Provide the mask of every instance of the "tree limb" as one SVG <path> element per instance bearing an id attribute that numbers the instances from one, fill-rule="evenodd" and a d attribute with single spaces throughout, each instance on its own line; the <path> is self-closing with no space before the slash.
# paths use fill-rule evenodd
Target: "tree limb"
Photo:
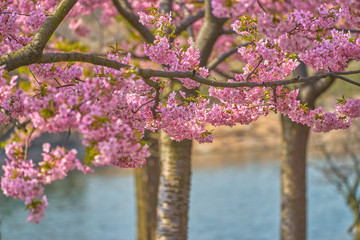
<path id="1" fill-rule="evenodd" d="M 155 39 L 154 35 L 151 32 L 151 31 L 139 22 L 139 17 L 133 13 L 129 6 L 128 2 L 125 0 L 120 0 L 120 2 L 117 0 L 112 0 L 113 3 L 119 13 L 129 22 L 131 26 L 135 28 L 146 42 L 148 43 L 152 43 Z"/>
<path id="2" fill-rule="evenodd" d="M 187 17 L 175 27 L 175 30 L 174 35 L 178 35 L 183 31 L 185 30 L 194 23 L 198 20 L 204 17 L 205 13 L 203 10 L 198 12 L 194 15 L 190 15 Z"/>
<path id="3" fill-rule="evenodd" d="M 52 35 L 58 26 L 73 7 L 77 2 L 77 0 L 63 0 L 56 8 L 54 11 L 45 21 L 29 44 L 18 50 L 5 55 L 0 57 L 0 66 L 7 64 L 6 65 L 6 69 L 15 69 L 21 66 L 33 64 L 37 59 L 41 58 L 43 50 Z"/>
<path id="4" fill-rule="evenodd" d="M 330 29 L 334 29 L 338 31 L 341 31 L 355 33 L 360 33 L 360 30 L 354 29 L 347 29 L 334 27 Z"/>
<path id="5" fill-rule="evenodd" d="M 211 0 L 205 0 L 205 11 L 204 22 L 199 32 L 195 43 L 195 47 L 200 50 L 200 66 L 206 66 L 207 63 L 213 48 L 217 40 L 222 34 L 222 30 L 223 26 L 227 19 L 221 18 L 223 19 L 216 18 L 212 13 Z"/>
<path id="6" fill-rule="evenodd" d="M 296 83 L 301 83 L 319 80 L 323 78 L 334 76 L 334 72 L 328 72 L 315 75 L 308 77 L 295 77 L 291 79 L 287 80 L 283 80 L 271 82 L 258 83 L 254 82 L 218 82 L 203 77 L 197 74 L 193 71 L 179 72 L 181 71 L 168 71 L 148 69 L 135 68 L 136 72 L 143 78 L 157 77 L 172 78 L 189 78 L 193 80 L 202 84 L 217 87 L 231 88 L 244 87 L 272 87 Z M 44 53 L 41 59 L 38 60 L 31 63 L 45 63 L 62 62 L 71 61 L 84 62 L 107 67 L 119 70 L 122 68 L 134 68 L 133 66 L 125 64 L 112 60 L 104 58 L 89 54 L 79 53 Z M 337 72 L 336 76 L 337 75 L 344 75 L 360 73 L 360 69 L 356 71 L 346 72 Z"/>
<path id="7" fill-rule="evenodd" d="M 214 69 L 216 66 L 224 61 L 233 54 L 237 52 L 239 47 L 245 47 L 253 43 L 250 42 L 249 43 L 245 43 L 237 46 L 224 53 L 218 57 L 208 64 L 207 68 L 210 70 Z"/>

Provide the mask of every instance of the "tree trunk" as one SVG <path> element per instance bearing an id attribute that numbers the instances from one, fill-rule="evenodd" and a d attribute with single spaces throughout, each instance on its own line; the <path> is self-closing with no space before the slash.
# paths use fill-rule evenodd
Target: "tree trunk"
<path id="1" fill-rule="evenodd" d="M 190 189 L 191 163 L 190 161 L 192 141 L 190 140 L 184 140 L 180 142 L 171 141 L 170 137 L 163 132 L 161 132 L 160 143 L 160 153 L 161 167 L 159 193 L 158 208 L 157 240 L 183 240 L 187 239 L 188 204 Z"/>
<path id="2" fill-rule="evenodd" d="M 359 208 L 360 204 L 359 200 L 357 200 L 356 193 L 356 188 L 355 188 L 351 190 L 353 190 L 354 191 L 350 191 L 347 196 L 347 203 L 350 208 L 352 212 L 354 217 L 354 221 L 353 224 L 348 230 L 349 233 L 353 233 L 353 239 L 356 240 L 360 240 L 360 212 Z"/>
<path id="3" fill-rule="evenodd" d="M 356 240 L 360 240 L 360 222 L 358 223 L 355 225 L 354 225 L 352 230 L 353 232 L 353 239 Z"/>
<path id="4" fill-rule="evenodd" d="M 156 235 L 156 228 L 157 216 L 156 212 L 158 195 L 159 175 L 160 170 L 159 157 L 159 153 L 158 134 L 147 131 L 145 134 L 144 140 L 148 142 L 150 148 L 151 156 L 147 159 L 147 163 L 141 168 L 135 169 L 136 188 L 137 206 L 137 240 L 154 240 Z"/>
<path id="5" fill-rule="evenodd" d="M 282 126 L 282 145 L 281 168 L 281 240 L 305 240 L 307 235 L 307 211 L 306 188 L 306 163 L 307 145 L 310 127 L 296 123 L 286 116 L 282 116 L 281 120 Z M 305 102 L 310 109 L 314 109 L 316 99 L 325 91 L 329 88 L 334 81 L 334 78 L 301 84 L 298 99 L 304 104 Z M 305 64 L 301 63 L 298 68 L 294 71 L 294 76 L 307 77 L 307 69 Z"/>
<path id="6" fill-rule="evenodd" d="M 281 175 L 281 240 L 306 240 L 306 211 L 307 207 L 306 198 L 306 154 L 307 142 L 309 134 L 309 127 L 292 122 L 288 117 L 282 116 L 281 120 L 283 133 L 282 146 Z"/>

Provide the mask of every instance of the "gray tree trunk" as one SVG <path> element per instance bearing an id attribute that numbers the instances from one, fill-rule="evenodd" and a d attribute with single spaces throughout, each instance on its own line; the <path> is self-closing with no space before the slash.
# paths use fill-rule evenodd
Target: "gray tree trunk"
<path id="1" fill-rule="evenodd" d="M 161 166 L 160 181 L 158 203 L 158 212 L 157 239 L 165 240 L 187 240 L 188 207 L 189 192 L 190 190 L 191 154 L 192 140 L 186 140 L 179 142 L 171 141 L 168 135 L 162 133 L 160 140 L 160 152 Z M 218 38 L 223 32 L 222 27 L 225 22 L 225 19 L 218 19 L 213 16 L 211 12 L 211 0 L 205 0 L 205 13 L 204 22 L 200 30 L 195 43 L 195 47 L 200 50 L 200 66 L 206 65 L 215 43 Z M 194 91 L 190 91 L 186 89 L 187 94 L 197 95 Z M 166 0 L 163 0 L 163 6 L 166 6 Z"/>
<path id="2" fill-rule="evenodd" d="M 305 240 L 307 235 L 307 211 L 306 188 L 306 155 L 308 138 L 310 129 L 306 126 L 294 122 L 286 116 L 282 116 L 281 120 L 282 126 L 282 145 L 281 168 L 281 240 Z M 334 81 L 333 77 L 332 79 L 324 79 L 317 81 L 304 84 L 300 86 L 299 98 L 302 103 L 307 103 L 310 109 L 314 109 L 316 99 L 327 89 L 329 88 Z M 294 75 L 303 77 L 307 76 L 306 64 L 301 63 L 298 68 L 294 71 Z"/>
<path id="3" fill-rule="evenodd" d="M 137 204 L 137 240 L 154 240 L 156 235 L 156 230 L 157 216 L 156 212 L 158 196 L 159 176 L 160 172 L 158 134 L 149 132 L 147 131 L 145 134 L 144 140 L 148 142 L 150 148 L 151 156 L 147 159 L 147 163 L 141 168 L 135 169 L 136 190 Z"/>
<path id="4" fill-rule="evenodd" d="M 160 181 L 158 205 L 158 211 L 157 240 L 183 240 L 187 239 L 187 231 L 188 209 L 190 188 L 191 166 L 191 162 L 190 162 L 192 142 L 191 140 L 184 140 L 180 142 L 172 141 L 169 136 L 163 132 L 161 132 L 160 143 L 160 154 L 161 165 Z"/>
<path id="5" fill-rule="evenodd" d="M 281 174 L 281 240 L 306 240 L 306 211 L 307 207 L 306 196 L 306 154 L 307 142 L 309 134 L 309 127 L 292 122 L 288 117 L 282 116 L 281 120 L 283 133 L 282 140 Z"/>

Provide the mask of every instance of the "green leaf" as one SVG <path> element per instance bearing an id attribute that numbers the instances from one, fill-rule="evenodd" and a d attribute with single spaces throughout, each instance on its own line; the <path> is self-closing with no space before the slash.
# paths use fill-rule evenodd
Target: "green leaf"
<path id="1" fill-rule="evenodd" d="M 134 130 L 140 140 L 141 137 L 141 133 L 136 129 Z"/>
<path id="2" fill-rule="evenodd" d="M 2 141 L 0 144 L 0 147 L 4 149 L 7 144 L 7 142 L 6 141 Z"/>
<path id="3" fill-rule="evenodd" d="M 47 84 L 43 82 L 40 86 L 40 92 L 42 96 L 45 96 L 46 95 L 48 90 L 47 89 Z"/>
<path id="4" fill-rule="evenodd" d="M 96 156 L 100 154 L 100 153 L 96 148 L 92 147 L 86 147 L 85 152 L 85 163 L 86 165 L 90 165 L 91 164 L 95 157 Z"/>
<path id="5" fill-rule="evenodd" d="M 349 42 L 351 43 L 355 41 L 358 37 L 359 36 L 357 36 L 353 38 L 349 38 Z"/>
<path id="6" fill-rule="evenodd" d="M 43 109 L 42 109 L 40 113 L 41 116 L 47 120 L 49 118 L 54 116 L 54 112 L 50 109 L 45 109 L 47 108 Z"/>
<path id="7" fill-rule="evenodd" d="M 19 88 L 23 89 L 24 92 L 26 92 L 30 90 L 31 88 L 31 83 L 28 81 L 21 81 L 17 84 L 19 84 Z"/>
<path id="8" fill-rule="evenodd" d="M 15 168 L 13 172 L 13 179 L 15 179 L 17 174 L 17 169 Z"/>
<path id="9" fill-rule="evenodd" d="M 337 103 L 340 104 L 345 104 L 347 101 L 344 95 L 343 94 L 341 99 L 337 99 Z"/>

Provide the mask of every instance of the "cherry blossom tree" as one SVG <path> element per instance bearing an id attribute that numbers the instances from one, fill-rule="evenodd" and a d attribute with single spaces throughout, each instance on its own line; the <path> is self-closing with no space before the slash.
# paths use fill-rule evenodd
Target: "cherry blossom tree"
<path id="1" fill-rule="evenodd" d="M 148 144 L 144 139 L 145 131 L 161 130 L 160 145 L 161 170 L 159 191 L 157 239 L 186 239 L 190 170 L 191 140 L 210 143 L 214 137 L 207 126 L 233 126 L 237 124 L 248 124 L 272 112 L 278 112 L 295 122 L 319 132 L 350 128 L 352 119 L 360 116 L 360 100 L 344 98 L 336 103 L 334 112 L 327 112 L 320 107 L 315 108 L 313 100 L 336 78 L 359 87 L 360 83 L 346 77 L 360 71 L 347 71 L 348 61 L 358 61 L 360 57 L 360 41 L 358 37 L 360 20 L 360 4 L 356 1 L 262 1 L 258 0 L 152 1 L 43 0 L 36 3 L 32 1 L 1 1 L 0 10 L 0 110 L 0 124 L 15 124 L 17 130 L 10 138 L 6 147 L 6 164 L 2 167 L 5 172 L 1 180 L 1 188 L 6 195 L 24 200 L 29 213 L 27 221 L 39 222 L 48 204 L 42 187 L 66 176 L 68 171 L 77 169 L 85 173 L 92 172 L 94 167 L 106 165 L 139 168 L 150 154 Z M 105 26 L 122 17 L 136 33 L 134 38 L 115 45 L 104 55 L 80 51 L 73 46 L 64 49 L 61 39 L 53 35 L 61 22 L 69 20 L 69 28 L 83 37 L 91 31 L 82 22 L 81 16 L 92 13 L 101 7 L 100 21 Z M 47 132 L 78 131 L 87 152 L 84 161 L 77 159 L 76 150 L 44 143 L 42 157 L 37 163 L 27 158 L 27 152 L 32 140 Z M 318 73 L 312 76 L 294 73 L 301 61 Z M 307 231 L 301 228 L 292 235 L 282 234 L 283 239 L 304 239 Z M 208 86 L 203 91 L 196 90 L 202 86 Z"/>

